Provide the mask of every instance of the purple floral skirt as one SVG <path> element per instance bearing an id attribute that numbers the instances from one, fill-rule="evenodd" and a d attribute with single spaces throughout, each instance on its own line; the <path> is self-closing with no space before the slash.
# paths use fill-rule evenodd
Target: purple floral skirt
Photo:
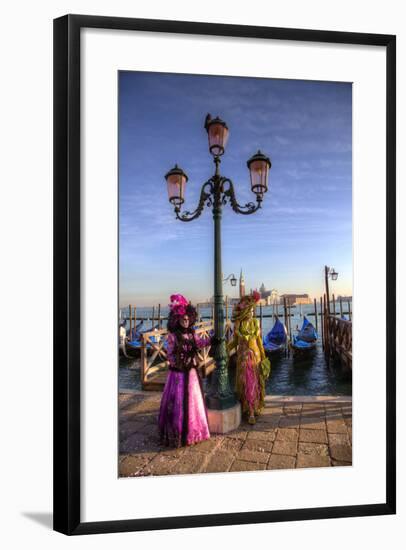
<path id="1" fill-rule="evenodd" d="M 207 416 L 207 412 L 205 404 L 199 375 L 194 367 L 188 372 L 183 372 L 171 370 L 169 371 L 161 401 L 158 423 L 159 431 L 162 442 L 167 445 L 178 447 L 184 445 L 190 445 L 210 438 Z"/>

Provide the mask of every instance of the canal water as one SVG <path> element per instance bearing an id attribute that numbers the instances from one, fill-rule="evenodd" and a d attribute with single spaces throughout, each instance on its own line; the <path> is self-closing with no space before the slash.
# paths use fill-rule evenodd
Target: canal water
<path id="1" fill-rule="evenodd" d="M 343 395 L 348 396 L 352 394 L 352 384 L 351 371 L 343 369 L 341 365 L 326 361 L 322 347 L 320 321 L 320 316 L 318 316 L 319 339 L 316 349 L 305 356 L 296 357 L 291 354 L 288 358 L 283 353 L 277 356 L 270 355 L 271 365 L 271 375 L 268 381 L 266 389 L 268 395 Z M 140 370 L 140 364 L 139 359 L 127 359 L 120 356 L 119 367 L 119 390 L 134 389 L 141 389 Z M 309 313 L 314 313 L 314 305 L 305 305 L 291 309 L 292 336 L 297 333 L 303 322 L 304 315 L 308 315 L 308 320 L 315 325 L 315 317 Z M 267 334 L 274 324 L 272 317 L 263 317 L 263 335 Z M 152 308 L 137 308 L 137 317 L 152 317 Z M 271 315 L 277 310 L 265 305 L 262 309 L 263 315 Z M 210 317 L 210 308 L 201 308 L 200 315 Z M 149 329 L 152 325 L 151 321 L 144 321 L 142 329 Z M 167 317 L 167 308 L 163 308 L 161 312 L 162 317 Z M 348 319 L 348 307 L 346 303 L 343 312 Z M 279 315 L 283 314 L 283 308 L 279 305 Z M 123 310 L 123 317 L 129 313 Z M 259 308 L 257 308 L 257 317 L 259 318 Z M 337 314 L 339 314 L 339 309 L 336 303 Z M 281 322 L 285 320 L 280 316 Z M 165 320 L 162 325 L 165 327 Z"/>

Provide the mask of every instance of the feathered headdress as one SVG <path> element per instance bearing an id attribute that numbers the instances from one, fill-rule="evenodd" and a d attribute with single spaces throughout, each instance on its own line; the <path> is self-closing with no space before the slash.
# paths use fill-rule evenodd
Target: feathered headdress
<path id="1" fill-rule="evenodd" d="M 197 314 L 196 310 L 192 305 L 183 295 L 179 294 L 174 294 L 169 297 L 171 302 L 169 305 L 170 313 L 169 311 L 168 324 L 167 324 L 169 332 L 173 332 L 179 329 L 179 319 L 185 315 L 188 315 L 189 319 L 189 330 L 195 323 L 197 318 Z"/>
<path id="2" fill-rule="evenodd" d="M 249 315 L 250 311 L 254 309 L 257 303 L 260 299 L 260 294 L 256 291 L 252 291 L 254 292 L 250 295 L 243 296 L 239 302 L 235 307 L 233 314 L 233 321 L 240 321 L 246 319 Z"/>
<path id="3" fill-rule="evenodd" d="M 179 316 L 185 315 L 188 304 L 189 303 L 183 295 L 179 294 L 174 294 L 170 296 L 170 299 L 171 303 L 169 304 L 170 312 L 175 315 L 181 315 Z"/>

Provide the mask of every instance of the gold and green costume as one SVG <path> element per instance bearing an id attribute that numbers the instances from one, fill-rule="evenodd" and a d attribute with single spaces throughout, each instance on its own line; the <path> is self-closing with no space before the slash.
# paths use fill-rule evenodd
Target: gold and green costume
<path id="1" fill-rule="evenodd" d="M 236 392 L 241 402 L 243 413 L 248 413 L 249 417 L 253 417 L 253 415 L 259 415 L 264 406 L 265 398 L 265 385 L 270 373 L 271 367 L 269 360 L 265 355 L 259 323 L 257 319 L 251 317 L 252 305 L 246 298 L 244 302 L 244 308 L 240 306 L 239 310 L 235 319 L 234 332 L 233 338 L 228 344 L 228 351 L 236 350 L 237 357 L 236 386 Z"/>

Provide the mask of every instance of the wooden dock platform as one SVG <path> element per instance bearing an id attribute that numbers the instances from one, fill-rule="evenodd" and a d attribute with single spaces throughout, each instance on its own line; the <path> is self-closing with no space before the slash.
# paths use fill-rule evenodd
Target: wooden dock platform
<path id="1" fill-rule="evenodd" d="M 141 378 L 142 390 L 151 391 L 163 390 L 168 373 L 168 369 L 169 363 L 167 358 L 166 345 L 168 334 L 167 328 L 158 330 L 153 330 L 142 334 L 141 357 Z M 215 368 L 214 360 L 209 354 L 209 346 L 199 351 L 198 358 L 199 362 L 198 367 L 203 378 L 207 377 Z M 213 330 L 213 324 L 210 322 L 201 322 L 197 324 L 196 332 L 199 337 L 209 337 L 209 333 Z"/>

